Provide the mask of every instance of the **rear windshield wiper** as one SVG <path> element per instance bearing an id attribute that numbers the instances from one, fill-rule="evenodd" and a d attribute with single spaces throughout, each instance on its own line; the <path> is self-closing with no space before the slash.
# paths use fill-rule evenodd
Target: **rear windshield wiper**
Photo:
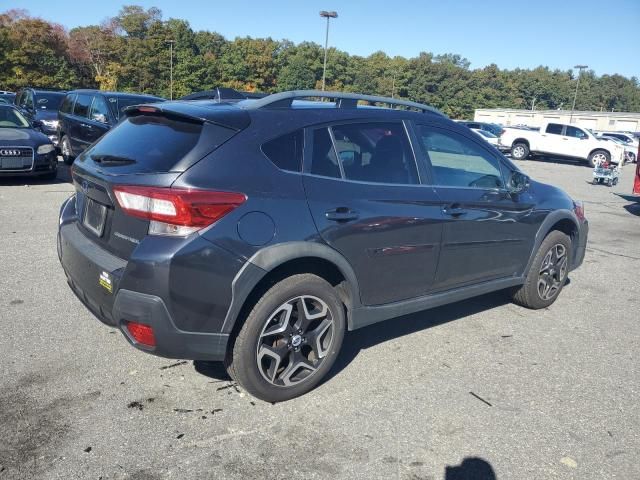
<path id="1" fill-rule="evenodd" d="M 95 162 L 105 166 L 114 165 L 128 165 L 136 163 L 136 160 L 127 157 L 112 155 L 108 155 L 91 155 L 90 158 Z"/>

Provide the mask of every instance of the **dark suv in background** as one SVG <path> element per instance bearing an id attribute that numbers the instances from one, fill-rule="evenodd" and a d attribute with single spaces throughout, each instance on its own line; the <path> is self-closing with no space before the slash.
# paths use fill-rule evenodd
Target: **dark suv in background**
<path id="1" fill-rule="evenodd" d="M 14 100 L 15 104 L 19 109 L 27 118 L 31 122 L 38 121 L 40 129 L 51 141 L 56 147 L 58 144 L 58 138 L 56 133 L 58 122 L 58 110 L 65 95 L 65 91 L 59 91 L 30 88 L 24 88 L 19 91 Z"/>
<path id="2" fill-rule="evenodd" d="M 56 134 L 64 161 L 68 164 L 73 163 L 74 158 L 102 136 L 111 128 L 121 120 L 125 108 L 142 103 L 150 103 L 164 101 L 163 98 L 148 95 L 90 90 L 74 90 L 66 94 L 57 114 L 58 121 Z"/>
<path id="3" fill-rule="evenodd" d="M 570 272 L 583 262 L 588 229 L 582 205 L 557 188 L 530 180 L 519 168 L 464 126 L 459 125 L 428 106 L 396 99 L 316 91 L 298 91 L 227 104 L 216 102 L 168 102 L 129 108 L 118 126 L 78 157 L 71 171 L 76 191 L 61 207 L 57 250 L 71 289 L 102 322 L 120 329 L 128 341 L 138 349 L 166 357 L 224 361 L 229 374 L 251 394 L 268 401 L 283 401 L 309 391 L 324 377 L 337 357 L 346 331 L 396 317 L 505 288 L 520 305 L 536 309 L 548 307 L 558 298 Z M 378 107 L 386 105 L 400 108 L 366 108 L 363 101 Z M 333 102 L 309 101 L 325 96 Z"/>

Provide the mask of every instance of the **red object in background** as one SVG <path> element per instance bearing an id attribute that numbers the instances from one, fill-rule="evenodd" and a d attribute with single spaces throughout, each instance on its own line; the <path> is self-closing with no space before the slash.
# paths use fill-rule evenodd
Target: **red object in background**
<path id="1" fill-rule="evenodd" d="M 632 193 L 638 195 L 640 195 L 640 146 L 639 144 L 638 152 L 636 158 L 636 171 L 634 180 L 634 184 Z"/>

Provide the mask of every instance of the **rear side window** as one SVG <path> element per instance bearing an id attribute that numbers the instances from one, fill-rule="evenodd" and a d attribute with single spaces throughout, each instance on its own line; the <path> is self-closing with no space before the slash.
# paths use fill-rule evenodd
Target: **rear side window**
<path id="1" fill-rule="evenodd" d="M 345 179 L 377 183 L 402 184 L 418 184 L 418 176 L 414 158 L 403 125 L 399 123 L 373 123 L 367 123 L 339 125 L 331 127 L 338 157 L 341 164 Z"/>
<path id="2" fill-rule="evenodd" d="M 303 133 L 302 130 L 283 135 L 262 145 L 262 151 L 267 158 L 280 169 L 293 172 L 300 172 L 302 165 L 303 139 Z"/>
<path id="3" fill-rule="evenodd" d="M 312 162 L 311 173 L 314 174 L 329 177 L 340 178 L 341 174 L 334 148 L 327 128 L 315 130 L 313 137 L 313 143 Z"/>
<path id="4" fill-rule="evenodd" d="M 60 110 L 63 113 L 71 113 L 73 105 L 73 101 L 75 97 L 75 94 L 70 94 L 65 97 L 61 105 Z"/>
<path id="5" fill-rule="evenodd" d="M 548 124 L 546 129 L 546 133 L 561 135 L 562 134 L 563 126 L 560 124 L 559 124 L 552 123 Z"/>
<path id="6" fill-rule="evenodd" d="M 87 118 L 89 114 L 89 110 L 92 100 L 92 95 L 78 94 L 73 111 L 74 115 Z"/>
<path id="7" fill-rule="evenodd" d="M 492 189 L 500 188 L 504 186 L 499 160 L 479 146 L 465 137 L 456 133 L 445 130 L 424 126 L 419 126 L 419 134 L 431 164 L 434 177 L 435 184 L 441 186 Z"/>
<path id="8" fill-rule="evenodd" d="M 129 173 L 158 172 L 168 172 L 194 148 L 198 142 L 204 126 L 199 123 L 152 115 L 139 115 L 126 118 L 117 126 L 108 133 L 85 154 L 94 161 L 100 163 L 102 167 L 126 166 Z M 233 131 L 219 126 L 213 126 L 209 127 L 227 131 L 232 135 Z"/>

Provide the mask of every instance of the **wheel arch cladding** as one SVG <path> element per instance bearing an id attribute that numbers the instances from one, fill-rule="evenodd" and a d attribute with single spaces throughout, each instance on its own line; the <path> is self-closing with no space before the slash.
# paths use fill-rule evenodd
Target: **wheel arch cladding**
<path id="1" fill-rule="evenodd" d="M 534 244 L 524 275 L 528 273 L 534 258 L 540 246 L 549 233 L 553 231 L 560 231 L 568 235 L 572 242 L 572 258 L 574 258 L 575 252 L 578 245 L 578 241 L 575 241 L 579 231 L 579 228 L 573 213 L 567 210 L 557 210 L 550 213 L 539 228 L 535 238 Z"/>
<path id="2" fill-rule="evenodd" d="M 356 276 L 349 263 L 337 252 L 324 244 L 309 242 L 287 242 L 262 249 L 252 257 L 234 279 L 232 284 L 233 300 L 223 326 L 223 333 L 230 333 L 238 329 L 241 323 L 237 321 L 247 316 L 249 310 L 272 285 L 289 276 L 300 273 L 311 273 L 319 276 L 334 286 L 347 311 L 346 315 L 349 329 L 351 329 L 351 311 L 360 305 L 359 291 Z"/>

